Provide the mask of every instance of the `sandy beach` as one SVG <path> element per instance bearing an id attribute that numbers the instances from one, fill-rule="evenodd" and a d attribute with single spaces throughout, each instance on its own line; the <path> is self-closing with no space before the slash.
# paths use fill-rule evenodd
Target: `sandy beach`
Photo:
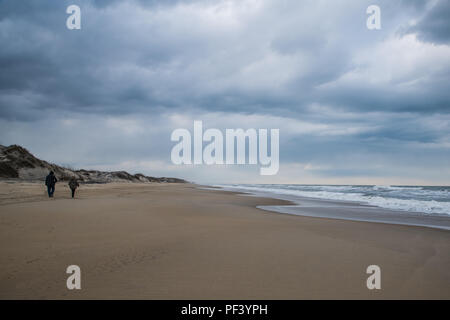
<path id="1" fill-rule="evenodd" d="M 450 299 L 450 231 L 429 228 L 295 216 L 257 209 L 256 206 L 290 204 L 285 201 L 251 196 L 217 190 L 205 190 L 191 184 L 125 184 L 82 185 L 75 199 L 71 199 L 68 187 L 62 183 L 57 184 L 55 198 L 46 198 L 44 184 L 1 182 L 0 187 L 0 299 L 348 299 Z M 74 264 L 81 267 L 82 289 L 69 291 L 66 287 L 66 267 Z M 373 264 L 381 266 L 381 290 L 368 290 L 366 286 L 366 267 Z"/>

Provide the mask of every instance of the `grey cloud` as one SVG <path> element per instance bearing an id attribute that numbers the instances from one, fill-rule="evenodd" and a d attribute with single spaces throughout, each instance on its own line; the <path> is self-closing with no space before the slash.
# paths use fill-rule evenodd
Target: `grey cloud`
<path id="1" fill-rule="evenodd" d="M 294 112 L 303 113 L 310 102 L 321 102 L 354 109 L 372 108 L 375 103 L 380 109 L 422 112 L 444 111 L 448 96 L 437 97 L 433 85 L 423 86 L 424 98 L 410 97 L 409 93 L 401 96 L 387 86 L 380 88 L 338 88 L 337 92 L 332 90 L 317 90 L 316 86 L 335 80 L 351 68 L 352 49 L 370 43 L 365 40 L 367 30 L 358 26 L 366 16 L 361 13 L 361 21 L 352 22 L 347 17 L 364 11 L 364 3 L 342 8 L 337 6 L 332 10 L 318 13 L 313 4 L 292 2 L 287 7 L 255 14 L 247 26 L 242 20 L 243 27 L 234 32 L 223 29 L 214 34 L 191 25 L 192 30 L 183 30 L 183 21 L 173 21 L 169 13 L 152 21 L 143 21 L 141 17 L 136 19 L 128 15 L 139 13 L 139 6 L 152 8 L 159 3 L 155 1 L 129 1 L 135 8 L 123 13 L 117 7 L 125 2 L 96 1 L 93 8 L 85 1 L 77 1 L 83 8 L 83 30 L 73 32 L 66 30 L 64 23 L 66 2 L 59 2 L 56 7 L 45 1 L 31 1 L 28 8 L 4 0 L 2 7 L 4 14 L 8 13 L 8 22 L 11 33 L 2 35 L 1 41 L 6 44 L 0 58 L 1 78 L 1 91 L 14 90 L 31 91 L 46 95 L 56 108 L 96 112 L 127 113 L 145 109 L 150 111 L 163 107 L 173 110 L 193 106 L 207 110 L 224 110 L 250 112 L 275 110 L 287 114 Z M 257 84 L 261 77 L 271 78 L 271 74 L 262 69 L 253 75 L 241 76 L 255 64 L 272 55 L 272 50 L 280 61 L 280 74 L 293 72 L 292 78 L 280 87 L 261 86 Z M 171 9 L 180 1 L 164 2 L 160 12 Z M 298 70 L 289 70 L 289 58 L 299 63 Z M 20 45 L 13 39 L 18 36 L 24 40 Z M 218 3 L 199 1 L 203 6 Z M 267 11 L 275 8 L 275 3 L 268 6 Z M 41 109 L 52 108 L 46 103 Z M 189 23 L 189 17 L 179 17 Z M 105 6 L 111 7 L 111 11 L 104 11 Z M 401 103 L 391 103 L 397 98 Z M 355 89 L 362 91 L 355 96 Z M 308 10 L 315 14 L 310 18 Z M 319 18 L 323 20 L 323 26 L 318 22 Z M 297 8 L 301 14 L 292 12 Z M 426 109 L 422 101 L 427 100 Z"/>
<path id="2" fill-rule="evenodd" d="M 365 8 L 374 1 L 349 1 L 345 4 L 329 1 L 266 1 L 257 9 L 239 0 L 234 7 L 210 7 L 222 1 L 82 1 L 23 1 L 1 0 L 0 7 L 0 120 L 4 122 L 0 131 L 3 143 L 22 143 L 49 154 L 49 158 L 69 164 L 60 151 L 79 141 L 83 141 L 79 157 L 71 156 L 74 165 L 100 165 L 111 159 L 113 165 L 131 159 L 167 161 L 171 145 L 168 138 L 171 128 L 164 121 L 164 114 L 190 115 L 201 119 L 207 113 L 221 112 L 223 118 L 237 114 L 275 116 L 333 126 L 368 127 L 372 130 L 345 135 L 282 134 L 282 159 L 285 163 L 306 162 L 321 164 L 337 174 L 350 175 L 348 166 L 355 166 L 358 159 L 375 162 L 366 175 L 381 174 L 374 164 L 389 165 L 390 161 L 398 167 L 413 155 L 417 155 L 410 168 L 433 164 L 443 166 L 445 157 L 449 156 L 448 148 L 430 151 L 426 146 L 449 139 L 449 127 L 435 125 L 439 116 L 446 120 L 450 111 L 450 92 L 447 88 L 450 78 L 450 67 L 440 53 L 421 62 L 421 66 L 412 65 L 391 80 L 372 82 L 374 70 L 392 55 L 406 54 L 401 47 L 376 53 L 377 46 L 392 38 L 412 19 L 419 19 L 426 9 L 427 1 L 376 1 L 382 8 L 383 28 L 378 33 L 365 29 Z M 426 13 L 414 29 L 420 40 L 447 45 L 449 34 L 445 13 L 449 7 L 447 2 L 441 1 Z M 148 119 L 147 126 L 138 140 L 101 122 L 111 117 Z M 82 30 L 70 31 L 65 28 L 65 8 L 71 3 L 82 7 Z M 50 119 L 80 119 L 81 125 L 47 128 Z M 376 54 L 374 61 L 357 62 L 359 51 Z M 345 82 L 340 79 L 356 71 L 361 78 Z M 318 104 L 326 107 L 331 112 L 319 112 L 310 106 Z M 52 137 L 50 147 L 36 132 Z M 198 172 L 189 177 L 204 176 Z M 246 122 L 235 123 L 245 128 Z"/>
<path id="3" fill-rule="evenodd" d="M 409 28 L 408 32 L 417 33 L 419 38 L 423 41 L 430 42 L 438 44 L 450 44 L 450 2 L 446 0 L 440 0 L 419 20 L 417 24 L 413 27 Z"/>

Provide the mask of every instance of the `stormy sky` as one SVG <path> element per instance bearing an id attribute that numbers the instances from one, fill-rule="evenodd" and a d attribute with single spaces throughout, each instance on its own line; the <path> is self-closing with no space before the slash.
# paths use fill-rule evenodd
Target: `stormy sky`
<path id="1" fill-rule="evenodd" d="M 100 0 L 0 0 L 0 145 L 20 144 L 40 158 L 75 168 L 120 170 L 157 176 L 175 176 L 202 183 L 239 183 L 422 184 L 449 185 L 450 175 L 450 1 L 444 0 L 353 0 L 234 0 L 224 1 L 202 0 L 171 1 L 143 0 L 112 1 Z M 171 163 L 170 152 L 175 143 L 169 140 L 171 132 L 178 128 L 192 129 L 194 120 L 202 120 L 205 128 L 280 128 L 280 170 L 276 176 L 259 176 L 259 166 L 176 166 Z M 81 8 L 81 30 L 68 30 L 66 8 L 73 3 Z M 368 30 L 366 8 L 373 3 L 381 8 L 381 30 Z"/>

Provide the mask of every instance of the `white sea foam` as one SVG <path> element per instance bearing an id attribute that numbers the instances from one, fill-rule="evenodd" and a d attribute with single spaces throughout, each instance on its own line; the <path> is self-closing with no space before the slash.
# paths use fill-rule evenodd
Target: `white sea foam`
<path id="1" fill-rule="evenodd" d="M 218 186 L 257 192 L 266 192 L 275 194 L 315 198 L 322 199 L 346 201 L 351 201 L 376 206 L 383 208 L 397 210 L 430 214 L 441 214 L 450 215 L 450 194 L 448 186 L 441 189 L 425 189 L 428 187 L 376 186 L 332 186 L 278 185 L 220 185 Z"/>

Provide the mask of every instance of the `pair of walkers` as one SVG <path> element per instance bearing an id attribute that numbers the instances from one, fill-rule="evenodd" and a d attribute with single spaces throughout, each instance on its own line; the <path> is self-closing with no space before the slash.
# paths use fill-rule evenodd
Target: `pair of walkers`
<path id="1" fill-rule="evenodd" d="M 55 191 L 55 186 L 58 180 L 57 179 L 53 171 L 50 171 L 45 180 L 45 184 L 47 187 L 48 196 L 52 198 Z M 71 178 L 68 184 L 71 190 L 72 199 L 75 195 L 75 191 L 79 185 L 79 184 L 75 178 Z"/>

